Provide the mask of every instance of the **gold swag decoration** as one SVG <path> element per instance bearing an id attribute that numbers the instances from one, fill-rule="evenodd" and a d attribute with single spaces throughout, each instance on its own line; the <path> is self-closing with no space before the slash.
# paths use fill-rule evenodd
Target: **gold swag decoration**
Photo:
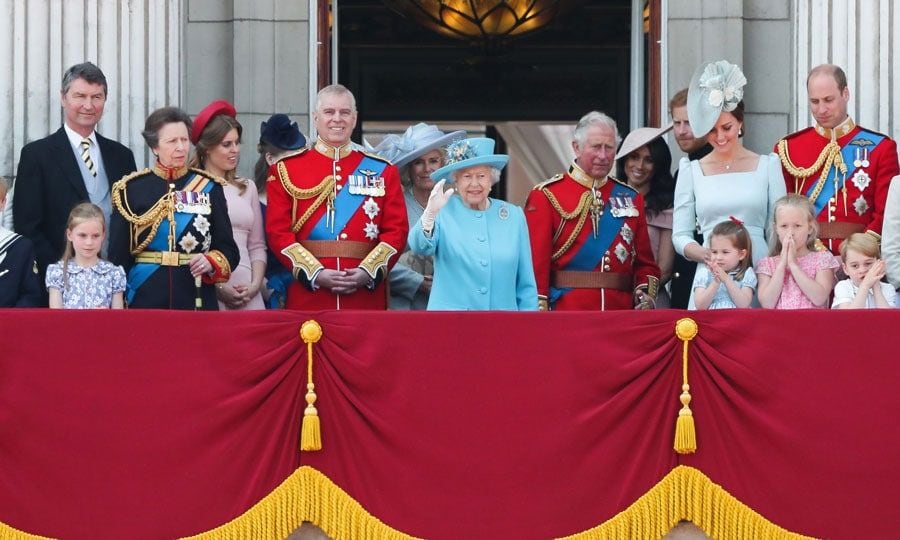
<path id="1" fill-rule="evenodd" d="M 674 444 L 674 450 L 680 454 L 694 453 L 697 448 L 694 419 L 689 405 L 691 400 L 690 387 L 688 383 L 688 344 L 698 333 L 698 325 L 692 318 L 683 318 L 676 322 L 675 334 L 683 342 L 682 363 L 682 375 L 683 381 L 680 399 L 683 406 L 677 417 Z"/>

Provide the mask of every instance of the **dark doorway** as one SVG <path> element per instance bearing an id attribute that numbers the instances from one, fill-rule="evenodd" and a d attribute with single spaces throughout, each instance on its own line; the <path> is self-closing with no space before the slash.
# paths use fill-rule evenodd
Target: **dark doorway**
<path id="1" fill-rule="evenodd" d="M 606 112 L 616 119 L 621 131 L 627 132 L 629 112 L 631 0 L 587 0 L 543 29 L 510 42 L 507 46 L 489 51 L 482 47 L 439 35 L 373 0 L 340 0 L 338 4 L 339 80 L 355 92 L 362 121 L 417 121 L 423 119 L 446 121 L 481 121 L 486 123 L 513 120 L 574 122 L 587 111 L 596 109 Z"/>

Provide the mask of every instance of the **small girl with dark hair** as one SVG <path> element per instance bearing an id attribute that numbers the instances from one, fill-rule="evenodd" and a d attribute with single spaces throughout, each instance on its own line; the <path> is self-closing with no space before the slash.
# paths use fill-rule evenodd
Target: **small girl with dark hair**
<path id="1" fill-rule="evenodd" d="M 757 278 L 751 265 L 752 259 L 752 245 L 749 233 L 741 221 L 731 217 L 729 221 L 720 222 L 713 229 L 710 236 L 710 245 L 711 259 L 704 265 L 699 265 L 693 282 L 695 307 L 699 310 L 710 309 L 745 308 L 750 307 L 757 284 Z"/>
<path id="2" fill-rule="evenodd" d="M 66 229 L 66 247 L 61 261 L 48 266 L 46 277 L 50 308 L 82 309 L 113 308 L 120 309 L 124 307 L 124 293 L 126 286 L 126 276 L 123 268 L 101 259 L 99 255 L 106 233 L 105 219 L 101 208 L 94 204 L 86 202 L 74 207 L 70 213 Z"/>

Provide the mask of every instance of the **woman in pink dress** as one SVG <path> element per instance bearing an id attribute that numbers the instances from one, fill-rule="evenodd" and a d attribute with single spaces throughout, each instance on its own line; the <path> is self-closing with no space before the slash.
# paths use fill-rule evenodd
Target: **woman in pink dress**
<path id="1" fill-rule="evenodd" d="M 266 248 L 262 216 L 257 191 L 253 182 L 243 178 L 237 178 L 235 173 L 240 157 L 242 126 L 236 119 L 236 111 L 231 104 L 223 100 L 216 100 L 199 113 L 193 123 L 192 140 L 195 146 L 195 153 L 191 161 L 192 166 L 203 168 L 209 173 L 225 179 L 227 183 L 224 189 L 235 242 L 240 251 L 240 263 L 232 271 L 229 281 L 217 285 L 217 296 L 221 310 L 266 309 L 261 293 L 266 269 Z"/>
<path id="2" fill-rule="evenodd" d="M 644 197 L 649 237 L 654 256 L 661 272 L 659 292 L 656 301 L 656 308 L 670 308 L 670 297 L 666 286 L 671 280 L 675 253 L 672 241 L 674 182 L 671 172 L 672 156 L 662 136 L 673 127 L 670 125 L 663 128 L 638 128 L 629 133 L 623 142 L 616 156 L 617 164 L 617 178 L 625 182 Z"/>

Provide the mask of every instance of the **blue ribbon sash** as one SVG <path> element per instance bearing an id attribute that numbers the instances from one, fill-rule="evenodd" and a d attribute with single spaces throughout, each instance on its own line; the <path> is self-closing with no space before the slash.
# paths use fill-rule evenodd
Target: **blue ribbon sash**
<path id="1" fill-rule="evenodd" d="M 852 140 L 840 150 L 844 162 L 847 166 L 847 171 L 845 181 L 850 179 L 856 170 L 855 162 L 857 149 L 868 148 L 874 149 L 886 137 L 861 129 Z M 816 199 L 812 201 L 815 211 L 817 217 L 836 193 L 837 186 L 836 177 L 839 172 L 836 167 L 832 167 L 821 191 Z M 810 200 L 818 182 L 814 182 L 805 193 Z"/>
<path id="2" fill-rule="evenodd" d="M 138 290 L 144 283 L 160 266 L 160 264 L 141 262 L 133 265 L 128 273 L 126 285 L 126 301 L 130 303 Z M 168 218 L 163 218 L 154 237 L 145 249 L 149 251 L 169 251 L 168 239 L 169 223 Z M 175 239 L 181 236 L 196 214 L 176 211 L 174 215 L 176 227 Z M 208 179 L 204 179 L 190 191 L 209 193 L 215 184 Z M 190 186 L 198 175 L 194 173 L 186 179 L 185 186 Z M 172 197 L 172 193 L 168 193 L 164 196 Z"/>
<path id="3" fill-rule="evenodd" d="M 308 239 L 313 240 L 333 240 L 345 227 L 365 201 L 368 195 L 354 194 L 346 187 L 340 190 L 334 200 L 334 226 L 330 227 L 326 224 L 328 212 L 323 213 L 313 227 L 309 234 Z M 365 176 L 380 176 L 388 164 L 382 161 L 365 156 L 360 162 L 356 168 L 351 174 L 351 176 L 359 175 L 364 169 L 369 174 Z"/>
<path id="4" fill-rule="evenodd" d="M 606 252 L 621 229 L 625 218 L 613 216 L 610 200 L 617 197 L 633 199 L 633 191 L 629 188 L 614 182 L 610 195 L 604 205 L 604 210 L 599 222 L 597 238 L 592 234 L 588 235 L 587 239 L 580 247 L 576 253 L 564 267 L 563 270 L 586 271 L 594 270 L 602 260 Z M 550 287 L 548 302 L 552 305 L 572 289 L 566 288 Z"/>

